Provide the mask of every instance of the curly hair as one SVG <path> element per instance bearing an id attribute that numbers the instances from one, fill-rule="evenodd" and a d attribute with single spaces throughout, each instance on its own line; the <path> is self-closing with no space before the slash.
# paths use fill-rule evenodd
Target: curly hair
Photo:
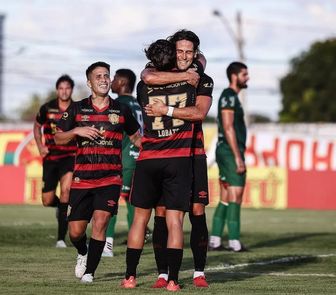
<path id="1" fill-rule="evenodd" d="M 149 45 L 149 46 L 145 51 L 146 56 L 152 63 L 155 68 L 161 71 L 166 71 L 170 70 L 174 68 L 176 64 L 176 53 L 175 44 L 164 39 L 158 39 L 158 40 Z"/>

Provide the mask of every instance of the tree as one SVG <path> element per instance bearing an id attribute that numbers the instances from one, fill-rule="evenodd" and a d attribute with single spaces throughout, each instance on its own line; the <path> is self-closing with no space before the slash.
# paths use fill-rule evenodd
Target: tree
<path id="1" fill-rule="evenodd" d="M 26 121 L 34 121 L 39 110 L 41 105 L 50 100 L 54 98 L 56 98 L 56 92 L 52 90 L 46 95 L 48 96 L 43 96 L 43 98 L 38 94 L 33 94 L 30 100 L 26 106 L 19 109 L 20 117 L 21 120 Z"/>
<path id="2" fill-rule="evenodd" d="M 323 42 L 317 42 L 313 44 L 307 52 L 303 52 L 299 57 L 292 59 L 290 72 L 280 80 L 280 88 L 283 96 L 282 101 L 282 109 L 279 114 L 280 118 L 280 122 L 336 122 L 336 43 L 336 39 L 330 39 Z"/>

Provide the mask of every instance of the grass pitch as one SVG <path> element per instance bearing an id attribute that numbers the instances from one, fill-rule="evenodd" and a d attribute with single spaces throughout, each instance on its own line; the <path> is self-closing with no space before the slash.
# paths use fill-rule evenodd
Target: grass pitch
<path id="1" fill-rule="evenodd" d="M 329 211 L 242 209 L 242 240 L 251 251 L 243 253 L 209 252 L 206 274 L 211 287 L 207 289 L 196 289 L 192 284 L 193 262 L 189 242 L 190 228 L 188 218 L 185 219 L 186 244 L 180 278 L 183 294 L 203 293 L 208 294 L 336 294 L 336 212 Z M 76 251 L 67 240 L 69 247 L 65 249 L 55 249 L 56 225 L 55 210 L 38 206 L 0 206 L 0 294 L 167 294 L 167 290 L 155 290 L 150 288 L 156 277 L 156 270 L 151 244 L 145 246 L 138 270 L 138 288 L 131 290 L 120 289 L 119 285 L 125 270 L 125 246 L 121 244 L 127 238 L 126 209 L 122 206 L 119 212 L 114 251 L 115 257 L 109 258 L 103 257 L 96 273 L 94 283 L 90 285 L 81 284 L 74 276 L 74 269 L 76 257 Z M 207 208 L 208 225 L 211 229 L 212 208 Z"/>

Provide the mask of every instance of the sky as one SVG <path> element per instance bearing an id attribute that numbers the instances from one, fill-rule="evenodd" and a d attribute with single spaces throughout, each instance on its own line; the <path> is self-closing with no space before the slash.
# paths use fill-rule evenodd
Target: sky
<path id="1" fill-rule="evenodd" d="M 233 0 L 99 0 L 18 0 L 12 1 L 0 0 L 0 14 L 5 14 L 3 48 L 4 62 L 3 81 L 3 99 L 2 106 L 6 117 L 18 118 L 18 110 L 27 104 L 33 94 L 45 95 L 54 88 L 55 82 L 60 75 L 66 73 L 73 77 L 77 85 L 74 92 L 75 97 L 81 94 L 78 85 L 85 89 L 86 80 L 85 71 L 90 64 L 99 60 L 107 62 L 111 65 L 111 76 L 119 68 L 131 68 L 138 77 L 146 62 L 143 49 L 158 38 L 165 38 L 180 29 L 188 29 L 193 31 L 200 37 L 202 50 L 208 61 L 206 71 L 214 80 L 213 102 L 209 115 L 216 116 L 218 98 L 222 90 L 228 86 L 225 70 L 229 63 L 239 58 L 235 41 L 229 33 L 228 26 L 236 33 L 236 16 L 239 11 L 242 17 L 243 50 L 249 70 L 250 78 L 246 92 L 245 112 L 262 114 L 276 121 L 281 107 L 281 93 L 279 87 L 279 80 L 290 71 L 290 61 L 309 49 L 312 43 L 336 37 L 336 0 Z M 214 10 L 220 11 L 222 18 L 213 14 Z"/>

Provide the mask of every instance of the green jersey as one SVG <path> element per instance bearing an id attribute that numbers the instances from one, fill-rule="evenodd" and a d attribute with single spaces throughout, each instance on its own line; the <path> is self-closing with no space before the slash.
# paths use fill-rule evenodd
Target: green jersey
<path id="1" fill-rule="evenodd" d="M 135 162 L 139 155 L 139 149 L 135 146 L 131 142 L 127 134 L 124 132 L 123 136 L 122 145 L 122 162 L 123 170 L 126 169 L 134 169 L 135 167 Z M 118 97 L 117 98 L 116 100 L 123 104 L 126 104 L 131 110 L 133 115 L 137 120 L 141 127 L 140 126 L 140 131 L 142 134 L 143 122 L 141 109 L 136 99 L 132 96 L 127 95 L 123 95 Z"/>
<path id="2" fill-rule="evenodd" d="M 218 145 L 222 146 L 226 149 L 231 151 L 229 144 L 225 136 L 222 118 L 222 110 L 232 110 L 234 113 L 234 121 L 233 123 L 239 149 L 243 152 L 246 146 L 246 138 L 247 134 L 246 127 L 244 119 L 244 112 L 242 106 L 240 102 L 237 94 L 234 90 L 230 88 L 223 89 L 223 91 L 219 99 L 218 106 L 218 115 L 217 119 L 218 129 Z"/>

